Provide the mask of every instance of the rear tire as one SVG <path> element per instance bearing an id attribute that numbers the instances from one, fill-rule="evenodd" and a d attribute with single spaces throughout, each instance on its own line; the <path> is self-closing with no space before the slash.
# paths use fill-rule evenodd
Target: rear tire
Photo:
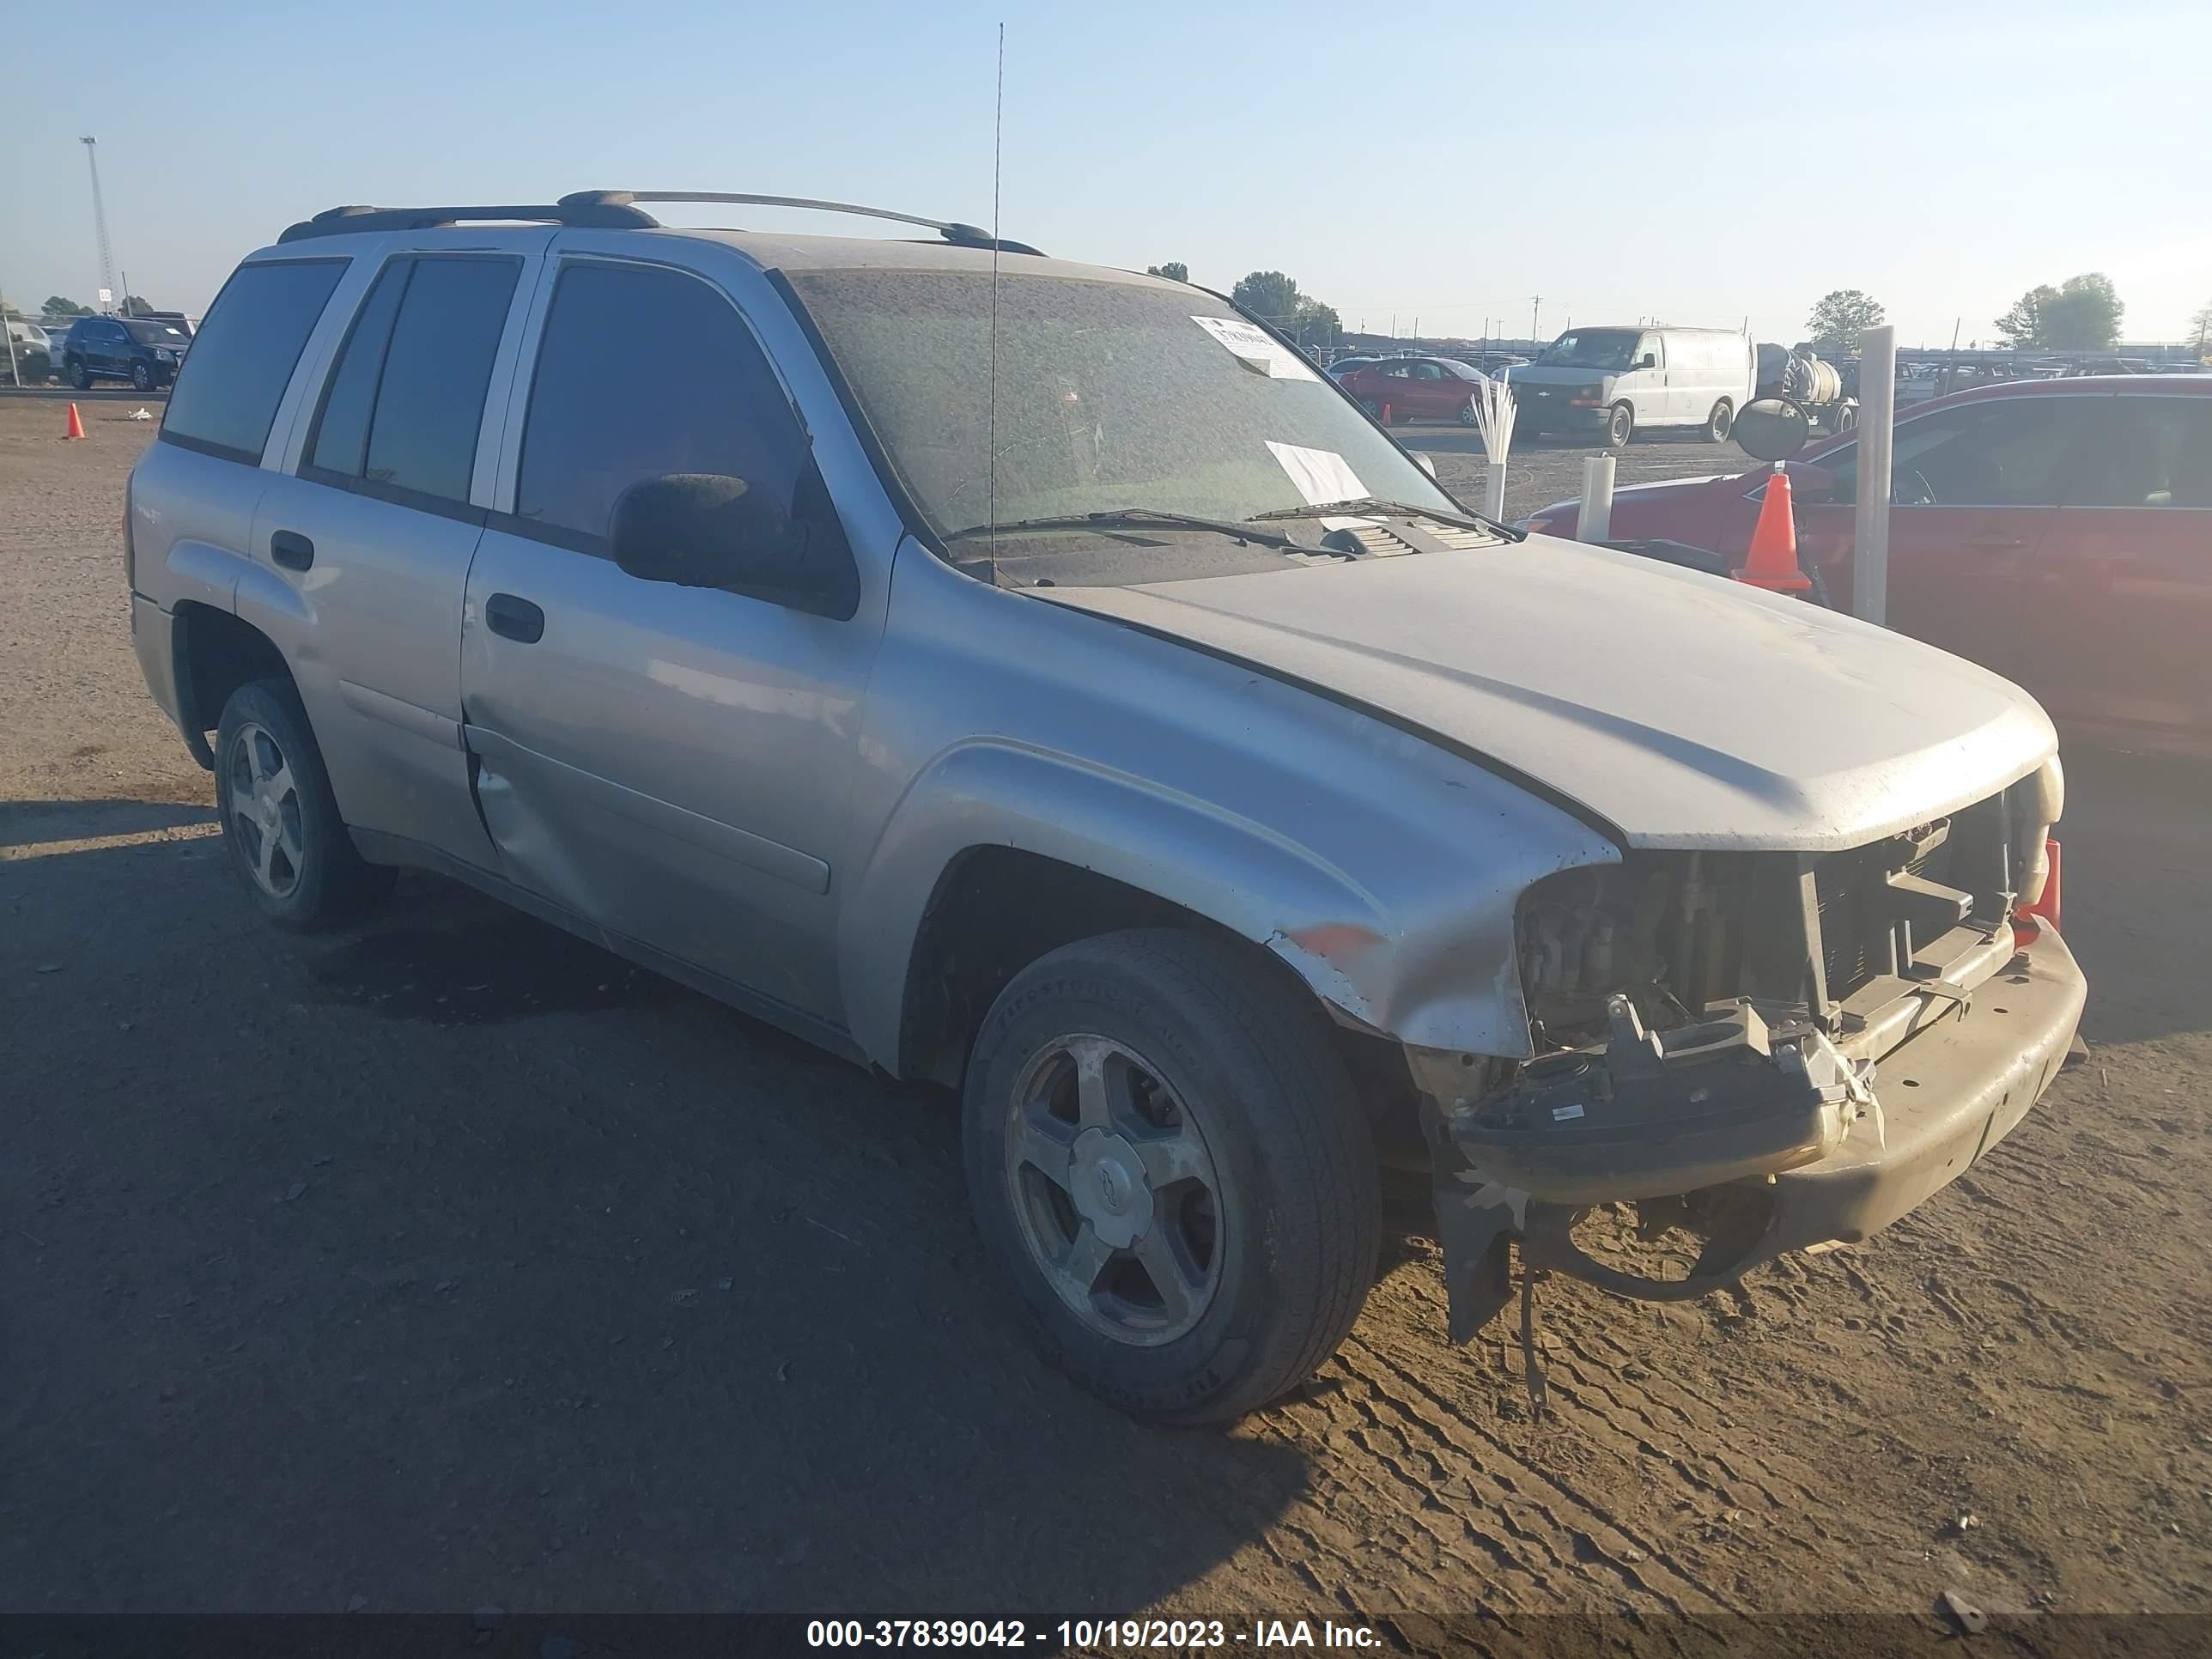
<path id="1" fill-rule="evenodd" d="M 1626 402 L 1613 404 L 1608 413 L 1604 441 L 1607 447 L 1616 449 L 1626 447 L 1634 432 L 1633 410 Z"/>
<path id="2" fill-rule="evenodd" d="M 217 811 L 230 865 L 263 916 L 280 926 L 301 932 L 331 927 L 357 916 L 389 896 L 397 872 L 362 860 L 340 816 L 305 709 L 289 680 L 269 679 L 246 684 L 232 694 L 222 713 L 216 744 Z"/>
<path id="3" fill-rule="evenodd" d="M 1366 1116 L 1316 1010 L 1270 966 L 1233 944 L 1164 928 L 1103 935 L 1055 950 L 1015 976 L 987 1017 L 971 1056 L 963 1098 L 965 1164 L 979 1230 L 1006 1270 L 1046 1356 L 1074 1380 L 1132 1414 L 1168 1422 L 1219 1421 L 1249 1413 L 1305 1381 L 1351 1330 L 1373 1278 L 1378 1231 L 1378 1174 Z"/>
<path id="4" fill-rule="evenodd" d="M 1716 403 L 1705 426 L 1705 435 L 1707 441 L 1715 443 L 1725 442 L 1732 429 L 1733 407 L 1728 400 L 1723 399 Z"/>

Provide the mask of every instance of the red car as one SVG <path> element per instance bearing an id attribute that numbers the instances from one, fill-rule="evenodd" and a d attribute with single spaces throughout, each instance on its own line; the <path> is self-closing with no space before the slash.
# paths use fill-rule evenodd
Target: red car
<path id="1" fill-rule="evenodd" d="M 2212 758 L 2212 375 L 2081 378 L 2000 384 L 1941 398 L 1901 414 L 1894 431 L 1887 620 L 1893 627 L 1995 670 L 2034 694 L 2061 727 L 2093 740 Z M 1613 539 L 1670 539 L 1736 558 L 1746 550 L 1766 485 L 1765 467 L 1744 474 L 1638 486 L 1617 491 L 1610 527 Z M 1850 434 L 1816 441 L 1790 464 L 1802 564 L 1819 567 L 1837 609 L 1850 606 L 1856 441 Z M 1546 507 L 1528 521 L 1537 532 L 1572 536 L 1577 503 Z"/>
<path id="2" fill-rule="evenodd" d="M 1338 382 L 1376 419 L 1389 425 L 1408 421 L 1454 421 L 1471 426 L 1474 422 L 1472 398 L 1476 386 L 1486 379 L 1478 370 L 1455 360 L 1434 357 L 1395 357 L 1364 364 L 1342 375 Z"/>

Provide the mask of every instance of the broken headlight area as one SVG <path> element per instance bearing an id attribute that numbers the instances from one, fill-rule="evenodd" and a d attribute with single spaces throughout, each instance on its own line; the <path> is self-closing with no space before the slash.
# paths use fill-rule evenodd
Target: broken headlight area
<path id="1" fill-rule="evenodd" d="M 1455 1336 L 1462 1338 L 1505 1304 L 1509 1242 L 1517 1237 L 1527 1265 L 1563 1270 L 1629 1297 L 1679 1300 L 1723 1286 L 1771 1255 L 1775 1177 L 1883 1139 L 1876 1064 L 1913 1034 L 1966 1010 L 1972 990 L 2012 957 L 2021 854 L 2056 793 L 2033 778 L 1970 808 L 1866 846 L 1835 854 L 1631 853 L 1618 865 L 1566 871 L 1534 884 L 1519 905 L 1516 939 L 1534 1057 L 1433 1068 L 1428 1118 Z M 1601 1261 L 1577 1240 L 1590 1215 L 1633 1206 L 1636 1238 L 1687 1236 L 1688 1259 L 1665 1271 L 1640 1270 L 1618 1250 Z"/>

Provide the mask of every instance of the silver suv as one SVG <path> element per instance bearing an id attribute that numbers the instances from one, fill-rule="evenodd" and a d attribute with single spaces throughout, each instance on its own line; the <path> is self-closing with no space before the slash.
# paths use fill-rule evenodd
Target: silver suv
<path id="1" fill-rule="evenodd" d="M 1700 1294 L 1792 1248 L 1864 1237 L 1953 1180 L 2027 1112 L 2068 1051 L 2085 987 L 2056 930 L 2031 915 L 2060 791 L 2051 726 L 2016 687 L 1901 636 L 1684 569 L 1509 531 L 1472 515 L 1278 335 L 1199 288 L 1058 261 L 959 224 L 908 242 L 662 228 L 639 204 L 655 194 L 592 191 L 544 206 L 333 210 L 246 258 L 211 308 L 131 490 L 126 548 L 135 641 L 150 689 L 214 777 L 231 863 L 270 921 L 307 928 L 356 915 L 406 866 L 453 876 L 884 1073 L 960 1088 L 975 1215 L 1048 1352 L 1131 1412 L 1185 1421 L 1242 1413 L 1300 1383 L 1351 1328 L 1376 1266 L 1379 1163 L 1418 1160 L 1432 1178 L 1455 1336 L 1504 1309 L 1519 1261 L 1650 1298 Z M 1650 1260 L 1606 1226 L 1624 1203 L 1675 1247 Z"/>

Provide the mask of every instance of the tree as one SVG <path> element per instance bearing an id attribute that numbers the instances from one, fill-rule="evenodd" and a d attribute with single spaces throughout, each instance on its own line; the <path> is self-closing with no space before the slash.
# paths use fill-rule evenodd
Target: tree
<path id="1" fill-rule="evenodd" d="M 2204 360 L 2209 348 L 2212 349 L 2212 303 L 2208 303 L 2190 319 L 2189 331 L 2194 341 L 2200 362 Z"/>
<path id="2" fill-rule="evenodd" d="M 1286 331 L 1296 325 L 1300 294 L 1297 283 L 1281 271 L 1252 271 L 1236 283 L 1231 297 L 1240 307 Z"/>
<path id="3" fill-rule="evenodd" d="M 2054 350 L 2096 350 L 2116 343 L 2124 308 L 2109 277 L 2101 273 L 2086 273 L 2068 279 L 2059 289 L 2043 284 L 2029 291 L 1996 322 L 1996 330 L 2014 349 L 2030 348 Z"/>
<path id="4" fill-rule="evenodd" d="M 64 318 L 94 314 L 91 307 L 55 294 L 48 297 L 43 303 L 41 310 L 45 316 Z"/>
<path id="5" fill-rule="evenodd" d="M 1292 324 L 1285 328 L 1305 350 L 1333 349 L 1340 341 L 1340 320 L 1336 309 L 1309 295 L 1301 295 L 1295 304 Z"/>
<path id="6" fill-rule="evenodd" d="M 1146 267 L 1146 275 L 1178 283 L 1189 283 L 1188 267 L 1181 261 L 1170 261 L 1159 265 Z"/>
<path id="7" fill-rule="evenodd" d="M 119 307 L 119 314 L 127 317 L 149 317 L 152 313 L 150 303 L 141 296 L 126 294 Z"/>
<path id="8" fill-rule="evenodd" d="M 1995 321 L 1996 331 L 2014 349 L 2043 345 L 2044 325 L 2043 314 L 2047 305 L 2059 299 L 2058 290 L 2044 284 L 2032 289 L 2021 296 L 2007 313 Z"/>
<path id="9" fill-rule="evenodd" d="M 1812 343 L 1826 354 L 1838 357 L 1856 354 L 1865 331 L 1883 322 L 1885 314 L 1882 306 L 1863 291 L 1855 289 L 1833 290 L 1819 301 L 1812 309 L 1806 325 Z"/>
<path id="10" fill-rule="evenodd" d="M 2094 272 L 2070 277 L 2063 284 L 2055 301 L 2045 302 L 2042 309 L 2043 337 L 2039 344 L 2057 350 L 2093 350 L 2108 348 L 2117 343 L 2124 308 L 2109 276 Z"/>

